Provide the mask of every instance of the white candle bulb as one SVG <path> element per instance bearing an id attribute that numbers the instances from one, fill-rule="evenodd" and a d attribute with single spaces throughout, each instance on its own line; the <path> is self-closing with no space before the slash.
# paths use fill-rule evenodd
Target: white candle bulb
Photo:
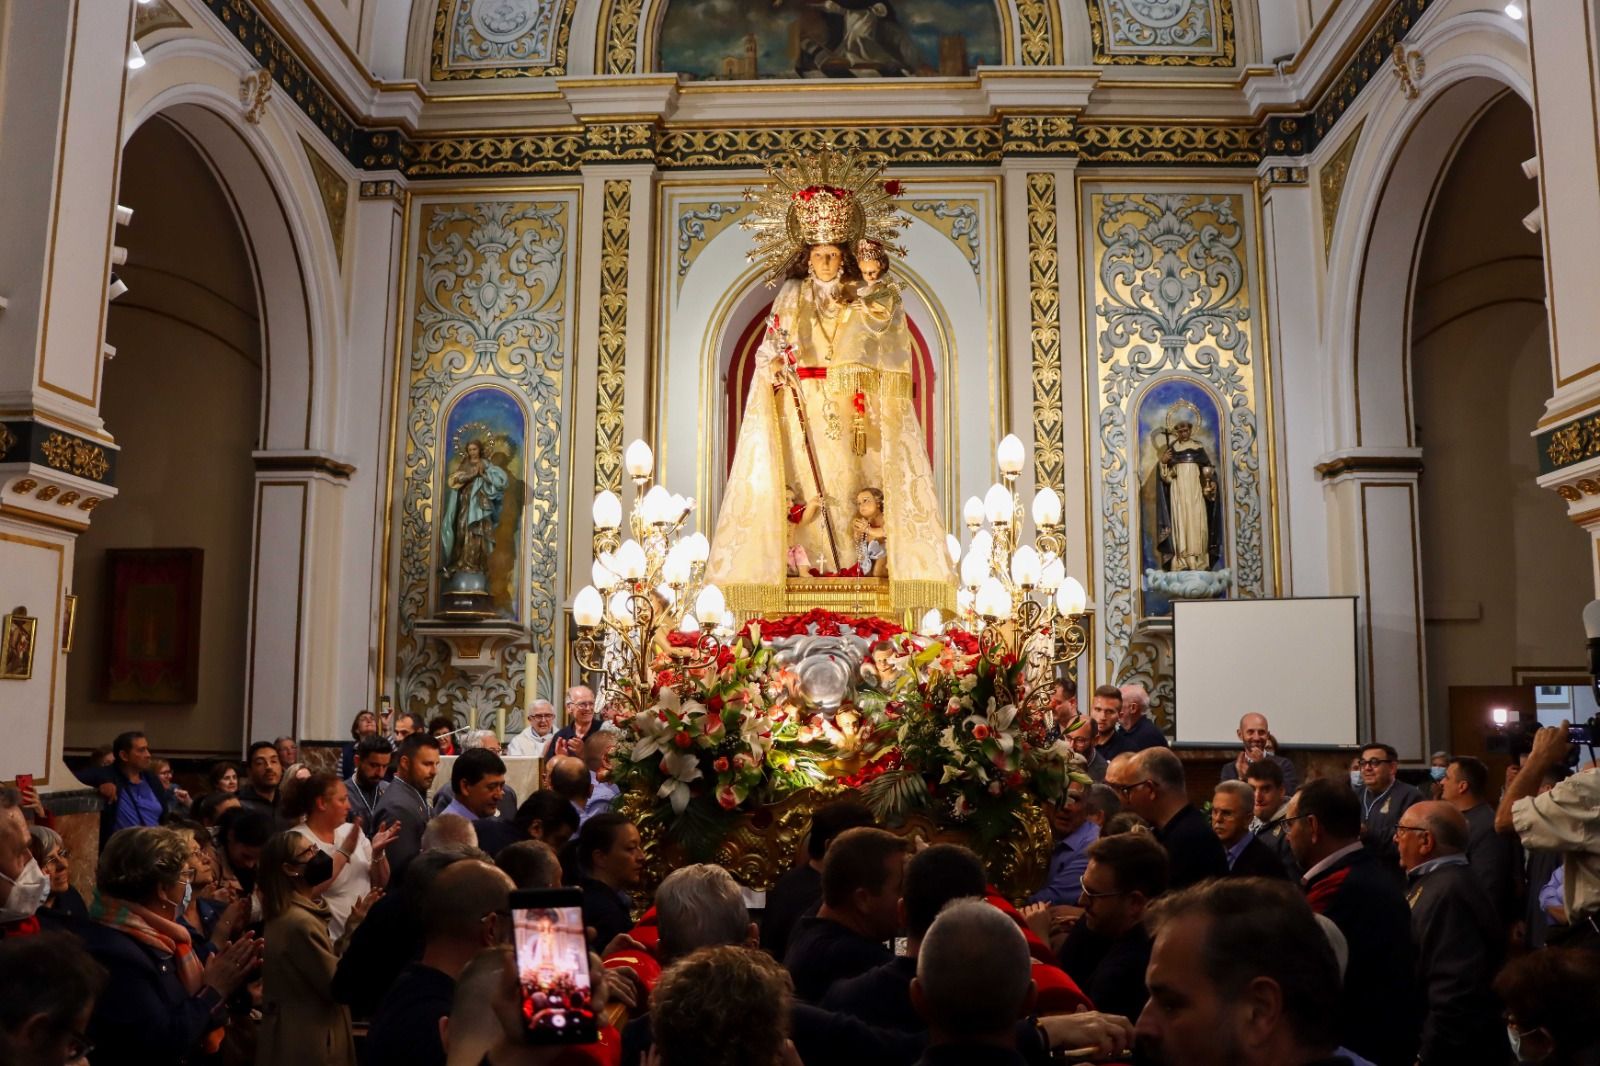
<path id="1" fill-rule="evenodd" d="M 973 529 L 982 524 L 984 517 L 984 503 L 976 496 L 971 496 L 964 505 L 963 512 L 964 523 Z"/>
<path id="2" fill-rule="evenodd" d="M 575 622 L 581 627 L 589 628 L 600 624 L 603 610 L 603 602 L 599 591 L 593 586 L 586 586 L 574 596 L 572 608 Z"/>
<path id="3" fill-rule="evenodd" d="M 1032 505 L 1032 513 L 1035 524 L 1042 527 L 1060 524 L 1062 511 L 1062 500 L 1053 488 L 1047 486 L 1036 492 Z"/>
<path id="4" fill-rule="evenodd" d="M 975 601 L 977 613 L 989 619 L 1008 619 L 1012 612 L 1012 602 L 1010 594 L 998 578 L 990 577 L 984 581 L 977 591 Z"/>
<path id="5" fill-rule="evenodd" d="M 688 547 L 690 561 L 696 563 L 705 563 L 709 557 L 709 540 L 703 533 L 695 532 L 683 540 Z"/>
<path id="6" fill-rule="evenodd" d="M 1068 576 L 1057 591 L 1057 606 L 1061 613 L 1067 615 L 1079 615 L 1085 612 L 1087 604 L 1087 594 L 1082 584 L 1074 577 Z"/>
<path id="7" fill-rule="evenodd" d="M 636 540 L 628 539 L 613 553 L 610 568 L 625 580 L 638 580 L 644 577 L 647 565 L 644 550 Z"/>
<path id="8" fill-rule="evenodd" d="M 1042 569 L 1042 562 L 1036 550 L 1027 544 L 1017 549 L 1012 558 L 1010 569 L 1013 584 L 1030 588 L 1039 585 Z"/>
<path id="9" fill-rule="evenodd" d="M 941 613 L 936 609 L 931 609 L 923 616 L 919 630 L 920 634 L 927 637 L 938 637 L 942 631 L 943 621 Z"/>
<path id="10" fill-rule="evenodd" d="M 952 534 L 946 534 L 946 545 L 951 561 L 952 565 L 959 563 L 962 553 L 962 549 L 959 539 Z"/>
<path id="11" fill-rule="evenodd" d="M 1054 553 L 1046 553 L 1044 560 L 1038 585 L 1042 589 L 1048 593 L 1054 594 L 1064 582 L 1066 577 L 1063 561 Z"/>
<path id="12" fill-rule="evenodd" d="M 596 496 L 592 510 L 594 525 L 598 530 L 613 530 L 620 527 L 622 516 L 622 505 L 617 495 L 609 490 L 605 490 Z"/>
<path id="13" fill-rule="evenodd" d="M 681 542 L 669 551 L 662 568 L 662 579 L 668 586 L 681 586 L 689 583 L 691 572 L 691 563 L 686 552 L 679 550 L 682 546 Z"/>
<path id="14" fill-rule="evenodd" d="M 960 569 L 961 583 L 968 588 L 974 588 L 981 584 L 989 575 L 989 560 L 987 556 L 982 556 L 971 550 L 961 563 Z"/>
<path id="15" fill-rule="evenodd" d="M 618 575 L 608 567 L 601 558 L 596 558 L 592 565 L 592 579 L 594 586 L 601 590 L 609 592 L 619 583 L 620 579 Z"/>
<path id="16" fill-rule="evenodd" d="M 1020 472 L 1024 465 L 1026 453 L 1022 442 L 1015 434 L 1008 434 L 1002 439 L 997 449 L 997 459 L 1000 470 L 1005 474 L 1014 476 Z"/>
<path id="17" fill-rule="evenodd" d="M 634 609 L 630 594 L 627 590 L 620 590 L 612 594 L 607 605 L 607 611 L 613 621 L 621 625 L 630 626 L 634 624 Z"/>
<path id="18" fill-rule="evenodd" d="M 637 479 L 647 477 L 652 473 L 654 465 L 654 456 L 648 445 L 641 440 L 636 439 L 627 447 L 624 458 L 624 464 L 630 476 Z"/>
<path id="19" fill-rule="evenodd" d="M 983 509 L 986 517 L 990 523 L 997 525 L 1009 523 L 1013 517 L 1014 500 L 1011 493 L 1003 486 L 997 483 L 990 487 L 983 500 Z"/>
<path id="20" fill-rule="evenodd" d="M 697 617 L 704 620 L 713 621 L 720 619 L 726 610 L 726 603 L 722 591 L 714 584 L 708 584 L 701 591 L 697 597 L 694 607 L 694 612 Z"/>
<path id="21" fill-rule="evenodd" d="M 671 495 L 663 486 L 657 484 L 646 493 L 640 505 L 641 513 L 646 521 L 654 525 L 670 524 L 676 517 Z"/>
<path id="22" fill-rule="evenodd" d="M 700 630 L 700 625 L 697 619 L 693 613 L 686 613 L 681 620 L 679 626 L 679 632 L 690 634 L 698 633 Z"/>

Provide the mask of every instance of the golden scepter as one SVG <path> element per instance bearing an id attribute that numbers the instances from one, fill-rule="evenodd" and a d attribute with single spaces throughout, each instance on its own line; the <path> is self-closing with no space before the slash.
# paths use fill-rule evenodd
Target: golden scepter
<path id="1" fill-rule="evenodd" d="M 823 483 L 818 462 L 793 363 L 793 346 L 787 330 L 780 325 L 778 316 L 774 314 L 769 329 L 775 336 L 781 370 L 778 384 L 790 392 L 795 408 L 810 468 L 819 494 L 823 497 L 822 513 L 834 570 L 840 569 L 839 554 L 826 489 Z"/>

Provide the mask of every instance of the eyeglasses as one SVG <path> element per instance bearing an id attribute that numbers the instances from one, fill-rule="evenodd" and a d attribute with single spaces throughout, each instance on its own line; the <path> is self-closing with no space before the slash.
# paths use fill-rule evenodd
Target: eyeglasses
<path id="1" fill-rule="evenodd" d="M 1117 792 L 1124 800 L 1128 799 L 1133 791 L 1142 786 L 1149 786 L 1154 788 L 1154 784 L 1149 778 L 1141 781 L 1126 785 L 1109 782 L 1104 782 Z"/>
<path id="2" fill-rule="evenodd" d="M 1128 894 L 1120 891 L 1111 891 L 1099 892 L 1089 889 L 1085 881 L 1080 876 L 1080 890 L 1083 898 L 1091 901 L 1099 899 L 1112 898 Z"/>
<path id="3" fill-rule="evenodd" d="M 1307 813 L 1293 816 L 1287 816 L 1278 820 L 1278 823 L 1286 827 L 1291 824 L 1316 817 L 1314 814 Z"/>
<path id="4" fill-rule="evenodd" d="M 1425 827 L 1410 826 L 1402 825 L 1398 825 L 1394 828 L 1396 832 L 1414 832 L 1426 834 L 1431 834 L 1431 830 Z"/>
<path id="5" fill-rule="evenodd" d="M 1386 765 L 1393 764 L 1397 760 L 1385 759 L 1366 759 L 1357 761 L 1359 766 L 1366 769 L 1374 769 Z"/>

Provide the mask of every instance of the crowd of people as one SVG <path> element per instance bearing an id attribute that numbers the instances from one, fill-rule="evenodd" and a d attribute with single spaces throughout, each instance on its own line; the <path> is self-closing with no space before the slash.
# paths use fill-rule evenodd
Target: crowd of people
<path id="1" fill-rule="evenodd" d="M 610 1063 L 692 1066 L 1019 1064 L 1055 1061 L 1291 1066 L 1600 1061 L 1600 774 L 1567 772 L 1565 729 L 1542 730 L 1498 793 L 1479 759 L 1444 754 L 1422 789 L 1400 779 L 1394 748 L 1368 743 L 1349 764 L 1298 766 L 1280 751 L 1263 714 L 1240 718 L 1240 754 L 1226 763 L 1208 803 L 1195 803 L 1185 764 L 1151 720 L 1143 688 L 1100 686 L 1081 715 L 1074 686 L 1064 680 L 1052 691 L 1050 733 L 1083 755 L 1083 774 L 1040 802 L 1054 841 L 1047 867 L 1021 907 L 1002 896 L 974 851 L 892 832 L 848 794 L 816 810 L 798 863 L 762 896 L 748 893 L 719 865 L 674 868 L 647 899 L 640 828 L 617 809 L 609 762 L 615 731 L 584 687 L 567 692 L 567 727 L 539 700 L 511 739 L 408 716 L 357 715 L 335 771 L 303 757 L 294 737 L 251 743 L 242 763 L 216 763 L 190 795 L 137 731 L 121 735 L 79 775 L 104 798 L 98 868 L 75 887 L 66 846 L 36 794 L 0 788 L 0 1064 L 461 1064 Z M 512 893 L 567 885 L 581 894 L 600 1040 L 565 1048 L 528 1044 L 512 942 Z M 522 798 L 508 787 L 506 756 L 542 756 L 541 786 Z"/>

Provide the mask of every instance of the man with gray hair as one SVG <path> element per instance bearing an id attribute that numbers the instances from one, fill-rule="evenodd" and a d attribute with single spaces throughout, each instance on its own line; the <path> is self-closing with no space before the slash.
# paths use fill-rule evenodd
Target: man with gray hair
<path id="1" fill-rule="evenodd" d="M 425 852 L 448 847 L 477 847 L 477 836 L 473 824 L 466 818 L 456 814 L 444 813 L 436 816 L 429 821 L 422 834 L 421 851 Z"/>
<path id="2" fill-rule="evenodd" d="M 1149 694 L 1142 684 L 1121 685 L 1121 702 L 1114 735 L 1100 747 L 1100 751 L 1108 760 L 1125 753 L 1135 753 L 1156 747 L 1168 748 L 1168 741 L 1157 725 L 1148 716 Z"/>
<path id="3" fill-rule="evenodd" d="M 741 888 L 724 868 L 708 864 L 695 864 L 674 870 L 658 887 L 655 898 L 660 948 L 660 961 L 664 966 L 700 948 L 729 945 L 757 946 L 759 929 L 750 919 Z"/>
<path id="4" fill-rule="evenodd" d="M 526 728 L 514 736 L 507 744 L 505 754 L 517 757 L 541 757 L 555 735 L 554 721 L 555 713 L 552 703 L 548 699 L 538 698 L 531 703 L 526 714 Z"/>
<path id="5" fill-rule="evenodd" d="M 913 1003 L 930 1028 L 930 1042 L 918 1066 L 970 1066 L 975 1063 L 1015 1066 L 1026 1061 L 1017 1049 L 1016 1021 L 1031 1013 L 1036 995 L 1027 943 L 1013 919 L 982 900 L 956 900 L 941 911 L 922 940 L 910 992 Z M 1048 1019 L 1056 1026 L 1069 1026 L 1075 1046 L 1094 1047 L 1096 1058 L 1115 1054 L 1131 1046 L 1133 1030 L 1127 1019 L 1090 1012 Z M 1069 1034 L 1050 1029 L 1051 1046 L 1060 1046 Z"/>
<path id="6" fill-rule="evenodd" d="M 1503 1060 L 1508 1051 L 1498 1008 L 1490 987 L 1503 959 L 1504 932 L 1488 894 L 1469 867 L 1466 854 L 1469 832 L 1465 817 L 1448 802 L 1426 801 L 1409 806 L 1400 817 L 1395 839 L 1407 878 L 1412 941 L 1416 948 L 1416 974 L 1427 1004 L 1417 1062 L 1425 1066 L 1442 1063 Z"/>
<path id="7" fill-rule="evenodd" d="M 1259 839 L 1250 827 L 1254 808 L 1254 790 L 1246 783 L 1236 780 L 1226 780 L 1219 783 L 1213 795 L 1211 810 L 1212 829 L 1224 848 L 1231 875 L 1236 877 L 1255 876 L 1281 879 L 1288 877 L 1275 852 Z"/>
<path id="8" fill-rule="evenodd" d="M 1209 877 L 1224 876 L 1228 873 L 1227 858 L 1222 845 L 1202 814 L 1188 800 L 1184 769 L 1178 756 L 1165 747 L 1155 747 L 1135 753 L 1118 755 L 1108 766 L 1106 784 L 1114 789 L 1127 807 L 1150 823 L 1156 838 L 1168 851 L 1172 888 L 1183 888 Z"/>

